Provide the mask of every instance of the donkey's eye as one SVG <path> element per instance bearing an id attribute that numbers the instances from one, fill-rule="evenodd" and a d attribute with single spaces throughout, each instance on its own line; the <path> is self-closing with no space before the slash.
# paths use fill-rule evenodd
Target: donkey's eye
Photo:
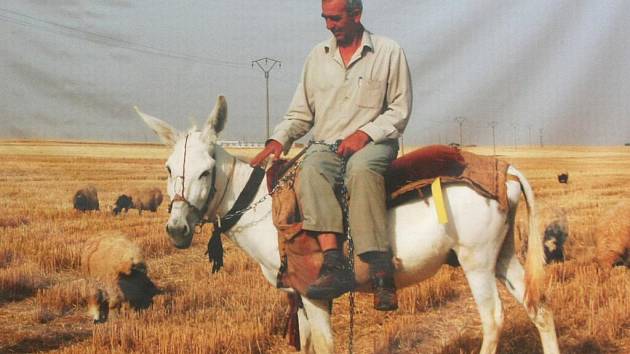
<path id="1" fill-rule="evenodd" d="M 171 175 L 171 170 L 169 166 L 166 166 L 166 169 L 169 175 L 170 177 Z"/>
<path id="2" fill-rule="evenodd" d="M 199 179 L 203 178 L 208 176 L 210 172 L 211 171 L 207 170 L 203 172 L 199 177 Z"/>

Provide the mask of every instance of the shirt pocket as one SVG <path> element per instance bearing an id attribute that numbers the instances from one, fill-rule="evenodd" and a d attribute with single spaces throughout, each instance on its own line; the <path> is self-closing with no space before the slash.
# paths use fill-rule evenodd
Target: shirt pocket
<path id="1" fill-rule="evenodd" d="M 360 78 L 358 83 L 357 106 L 365 108 L 382 108 L 385 94 L 385 81 L 374 80 L 370 79 L 362 79 Z"/>

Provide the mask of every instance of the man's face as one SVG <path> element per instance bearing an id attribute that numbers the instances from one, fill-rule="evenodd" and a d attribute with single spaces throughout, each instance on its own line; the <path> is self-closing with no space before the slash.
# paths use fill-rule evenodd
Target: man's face
<path id="1" fill-rule="evenodd" d="M 346 6 L 346 0 L 327 0 L 322 2 L 322 16 L 325 20 L 327 29 L 331 31 L 340 45 L 345 45 L 350 43 L 355 37 L 358 34 L 361 27 L 360 22 L 361 12 L 356 10 L 352 13 L 348 13 Z"/>

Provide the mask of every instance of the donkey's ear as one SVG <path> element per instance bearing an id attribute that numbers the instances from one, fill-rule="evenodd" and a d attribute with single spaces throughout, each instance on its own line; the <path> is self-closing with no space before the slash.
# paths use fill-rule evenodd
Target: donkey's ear
<path id="1" fill-rule="evenodd" d="M 218 134 L 224 129 L 227 118 L 227 104 L 226 100 L 224 96 L 220 95 L 217 99 L 215 106 L 213 110 L 210 114 L 207 120 L 206 125 L 204 129 L 203 134 L 210 142 L 216 141 Z"/>
<path id="2" fill-rule="evenodd" d="M 158 136 L 165 145 L 172 146 L 176 143 L 178 136 L 177 131 L 171 126 L 167 123 L 159 119 L 144 113 L 140 111 L 138 107 L 134 105 L 134 108 L 138 114 L 143 120 Z"/>

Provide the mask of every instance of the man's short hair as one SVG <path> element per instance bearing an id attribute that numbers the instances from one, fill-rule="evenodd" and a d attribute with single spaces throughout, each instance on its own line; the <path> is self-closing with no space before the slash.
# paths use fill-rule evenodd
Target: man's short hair
<path id="1" fill-rule="evenodd" d="M 362 10 L 362 0 L 347 0 L 347 3 L 346 8 L 347 12 L 351 12 L 355 10 L 359 11 L 360 13 Z"/>
<path id="2" fill-rule="evenodd" d="M 356 11 L 362 12 L 362 8 L 363 8 L 362 4 L 362 0 L 345 0 L 346 4 L 346 11 L 349 13 Z M 330 0 L 322 0 L 322 2 L 332 1 Z"/>

